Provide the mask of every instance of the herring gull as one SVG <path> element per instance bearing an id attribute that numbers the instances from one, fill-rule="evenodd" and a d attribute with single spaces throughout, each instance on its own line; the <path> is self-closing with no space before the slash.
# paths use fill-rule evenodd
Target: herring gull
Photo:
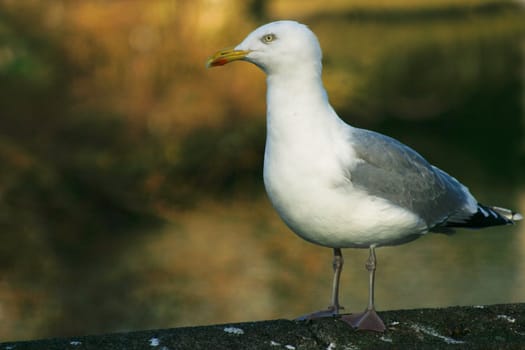
<path id="1" fill-rule="evenodd" d="M 358 329 L 385 331 L 385 325 L 374 309 L 374 280 L 376 265 L 375 247 L 404 244 L 431 232 L 452 232 L 454 228 L 480 228 L 497 225 L 506 225 L 522 218 L 520 214 L 504 208 L 481 205 L 472 195 L 467 188 L 451 176 L 429 163 L 414 150 L 392 138 L 373 131 L 352 127 L 339 118 L 329 102 L 322 81 L 322 53 L 317 37 L 307 26 L 294 21 L 278 21 L 261 26 L 251 33 L 235 48 L 218 51 L 207 62 L 208 67 L 220 66 L 236 60 L 243 60 L 254 64 L 263 70 L 267 77 L 267 134 L 264 158 L 264 184 L 272 204 L 284 222 L 300 237 L 310 242 L 333 249 L 333 264 L 334 270 L 331 303 L 328 309 L 310 314 L 304 318 L 313 318 L 338 315 L 342 308 L 339 302 L 339 280 L 343 265 L 342 248 L 369 248 L 369 257 L 365 265 L 369 273 L 369 302 L 364 312 L 341 316 L 343 320 Z"/>

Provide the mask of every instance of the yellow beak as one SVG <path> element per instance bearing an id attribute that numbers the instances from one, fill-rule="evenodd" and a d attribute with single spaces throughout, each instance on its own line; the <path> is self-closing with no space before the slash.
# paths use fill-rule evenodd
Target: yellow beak
<path id="1" fill-rule="evenodd" d="M 246 50 L 236 50 L 232 48 L 220 50 L 207 59 L 206 66 L 208 68 L 213 67 L 220 66 L 224 65 L 233 61 L 240 60 L 244 59 L 250 51 Z"/>

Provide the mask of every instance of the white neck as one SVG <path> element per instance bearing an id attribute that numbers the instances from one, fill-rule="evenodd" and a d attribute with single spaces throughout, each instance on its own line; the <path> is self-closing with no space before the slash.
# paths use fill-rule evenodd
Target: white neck
<path id="1" fill-rule="evenodd" d="M 328 101 L 326 92 L 323 86 L 320 74 L 301 75 L 297 74 L 293 75 L 271 74 L 267 76 L 267 122 L 268 142 L 272 138 L 308 138 L 321 136 L 336 124 L 343 123 L 334 111 Z M 290 139 L 289 142 L 297 142 Z"/>

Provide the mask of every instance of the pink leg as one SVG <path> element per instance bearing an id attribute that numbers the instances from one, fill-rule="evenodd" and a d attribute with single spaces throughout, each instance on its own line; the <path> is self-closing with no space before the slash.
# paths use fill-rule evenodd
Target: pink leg
<path id="1" fill-rule="evenodd" d="M 343 256 L 340 248 L 334 248 L 333 251 L 334 255 L 333 260 L 333 266 L 334 274 L 332 288 L 331 303 L 327 309 L 311 313 L 297 318 L 297 320 L 304 320 L 320 318 L 325 317 L 332 317 L 338 315 L 340 310 L 344 309 L 339 303 L 339 291 L 340 277 L 344 262 Z"/>
<path id="2" fill-rule="evenodd" d="M 360 330 L 368 330 L 380 332 L 384 332 L 386 328 L 380 317 L 376 313 L 374 305 L 374 286 L 376 263 L 375 246 L 370 246 L 370 254 L 365 266 L 369 273 L 369 300 L 367 308 L 363 313 L 349 315 L 347 316 L 342 316 L 341 319 L 351 325 L 351 326 Z"/>

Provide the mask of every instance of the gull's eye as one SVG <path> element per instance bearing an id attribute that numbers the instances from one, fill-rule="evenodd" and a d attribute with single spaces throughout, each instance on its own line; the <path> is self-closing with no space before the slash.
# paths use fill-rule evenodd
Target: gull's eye
<path id="1" fill-rule="evenodd" d="M 275 34 L 267 34 L 265 35 L 261 38 L 261 41 L 264 43 L 269 43 L 275 40 L 276 38 Z"/>

